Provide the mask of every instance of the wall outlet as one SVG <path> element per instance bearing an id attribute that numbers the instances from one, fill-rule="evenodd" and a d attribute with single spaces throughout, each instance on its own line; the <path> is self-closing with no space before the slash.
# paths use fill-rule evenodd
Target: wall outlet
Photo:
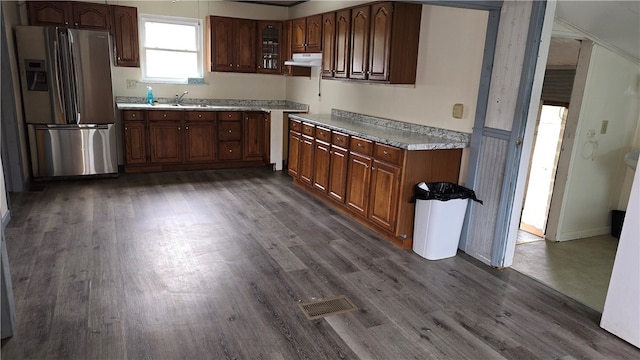
<path id="1" fill-rule="evenodd" d="M 595 129 L 589 129 L 587 132 L 587 138 L 591 139 L 595 137 L 596 132 Z"/>
<path id="2" fill-rule="evenodd" d="M 606 134 L 608 126 L 608 120 L 603 120 L 601 125 L 600 134 Z"/>
<path id="3" fill-rule="evenodd" d="M 452 115 L 454 118 L 461 119 L 463 116 L 463 104 L 459 103 L 453 105 Z"/>
<path id="4" fill-rule="evenodd" d="M 136 88 L 138 82 L 136 80 L 128 79 L 126 81 L 126 88 L 128 89 L 132 89 Z"/>

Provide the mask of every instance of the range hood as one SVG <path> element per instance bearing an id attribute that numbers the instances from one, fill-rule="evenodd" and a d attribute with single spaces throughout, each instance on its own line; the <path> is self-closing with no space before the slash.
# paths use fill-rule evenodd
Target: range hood
<path id="1" fill-rule="evenodd" d="M 304 67 L 320 67 L 322 63 L 322 53 L 297 53 L 292 55 L 292 60 L 285 61 L 284 64 L 285 65 Z"/>

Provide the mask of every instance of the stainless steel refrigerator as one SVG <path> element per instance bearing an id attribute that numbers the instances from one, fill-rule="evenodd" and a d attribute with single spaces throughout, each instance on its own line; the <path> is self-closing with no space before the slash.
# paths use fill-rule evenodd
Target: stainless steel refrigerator
<path id="1" fill-rule="evenodd" d="M 27 125 L 33 174 L 34 178 L 105 174 L 117 174 L 116 136 L 115 129 L 115 110 L 112 93 L 110 40 L 108 32 L 32 26 L 17 26 L 15 31 L 20 72 L 25 121 Z"/>

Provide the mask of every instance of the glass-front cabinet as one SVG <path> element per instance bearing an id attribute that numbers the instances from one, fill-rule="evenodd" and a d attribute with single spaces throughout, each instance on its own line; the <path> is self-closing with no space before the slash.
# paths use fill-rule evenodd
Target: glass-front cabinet
<path id="1" fill-rule="evenodd" d="M 259 49 L 258 63 L 258 67 L 257 71 L 260 73 L 265 73 L 282 74 L 282 62 L 284 61 L 282 58 L 282 22 L 275 22 L 261 21 L 259 24 L 259 38 L 258 45 Z"/>

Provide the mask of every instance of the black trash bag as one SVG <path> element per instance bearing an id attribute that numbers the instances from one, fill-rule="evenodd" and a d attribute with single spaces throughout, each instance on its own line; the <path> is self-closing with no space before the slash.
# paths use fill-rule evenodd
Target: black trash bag
<path id="1" fill-rule="evenodd" d="M 432 200 L 447 201 L 453 199 L 470 199 L 483 205 L 483 201 L 477 199 L 473 190 L 464 187 L 453 183 L 445 182 L 430 182 L 425 184 L 429 190 L 426 190 L 419 186 L 421 183 L 415 185 L 414 190 L 414 196 L 411 202 L 415 202 L 416 199 L 421 200 Z"/>

